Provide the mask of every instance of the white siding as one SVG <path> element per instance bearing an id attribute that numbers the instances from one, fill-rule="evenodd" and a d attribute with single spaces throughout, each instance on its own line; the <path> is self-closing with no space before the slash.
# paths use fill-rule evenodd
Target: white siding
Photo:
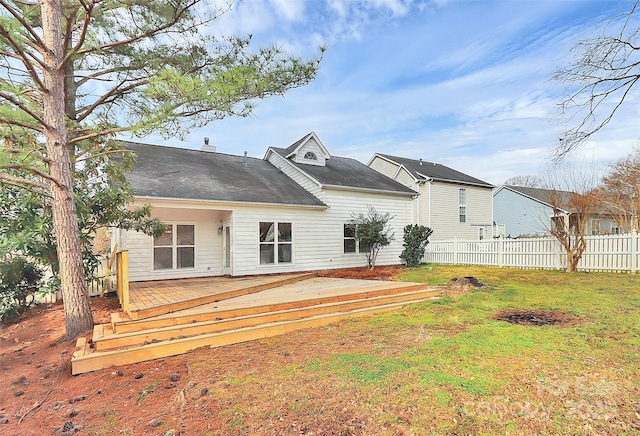
<path id="1" fill-rule="evenodd" d="M 275 152 L 271 152 L 269 156 L 268 161 L 297 183 L 322 201 L 323 201 L 323 192 L 317 182 L 311 179 L 294 166 L 284 158 Z"/>
<path id="2" fill-rule="evenodd" d="M 314 165 L 325 166 L 325 160 L 323 155 L 316 141 L 312 137 L 299 149 L 295 157 L 295 161 L 301 163 Z M 311 161 L 308 159 L 304 159 L 304 157 L 307 152 L 311 152 L 315 154 L 318 160 L 316 161 Z"/>
<path id="3" fill-rule="evenodd" d="M 292 272 L 362 266 L 366 265 L 364 254 L 343 254 L 343 225 L 351 220 L 353 213 L 367 213 L 367 205 L 373 205 L 379 213 L 389 213 L 394 217 L 390 223 L 396 238 L 390 246 L 382 249 L 377 260 L 378 265 L 399 264 L 402 247 L 403 227 L 412 222 L 412 201 L 410 196 L 403 196 L 336 190 L 325 190 L 325 196 L 330 208 L 318 209 L 277 206 L 201 203 L 167 201 L 157 200 L 151 213 L 169 223 L 193 223 L 196 227 L 196 268 L 153 271 L 152 266 L 153 245 L 151 237 L 135 232 L 127 232 L 125 248 L 129 248 L 129 275 L 131 281 L 222 275 L 222 245 L 223 235 L 218 234 L 218 229 L 231 213 L 233 247 L 232 254 L 233 276 Z M 259 222 L 288 222 L 292 223 L 293 243 L 292 263 L 261 265 L 259 261 Z"/>
<path id="4" fill-rule="evenodd" d="M 222 237 L 218 235 L 217 230 L 221 224 L 219 211 L 193 210 L 186 210 L 155 207 L 152 215 L 159 218 L 165 223 L 194 224 L 196 241 L 195 248 L 195 267 L 182 269 L 153 271 L 153 238 L 142 233 L 133 231 L 127 231 L 125 248 L 129 250 L 129 275 L 131 281 L 151 280 L 169 278 L 179 278 L 212 276 L 221 275 Z"/>
<path id="5" fill-rule="evenodd" d="M 478 227 L 486 227 L 485 236 L 490 236 L 493 219 L 492 204 L 492 189 L 451 183 L 432 182 L 430 203 L 432 207 L 428 226 L 434 230 L 431 240 L 438 240 L 458 238 L 467 239 L 478 239 Z M 466 189 L 466 223 L 459 223 L 459 190 L 462 188 Z"/>
<path id="6" fill-rule="evenodd" d="M 415 184 L 416 184 L 415 180 L 411 174 L 406 170 L 402 167 L 396 176 L 395 180 L 404 185 L 410 188 L 415 189 Z"/>
<path id="7" fill-rule="evenodd" d="M 398 165 L 390 162 L 376 155 L 369 165 L 373 169 L 385 175 L 390 178 L 394 178 L 398 169 Z"/>

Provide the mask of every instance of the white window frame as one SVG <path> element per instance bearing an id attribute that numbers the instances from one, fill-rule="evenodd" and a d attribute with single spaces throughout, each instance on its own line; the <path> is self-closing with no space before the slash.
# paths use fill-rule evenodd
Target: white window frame
<path id="1" fill-rule="evenodd" d="M 463 224 L 467 222 L 467 192 L 466 188 L 459 188 L 458 193 L 458 201 L 459 205 L 458 207 L 459 223 Z"/>
<path id="2" fill-rule="evenodd" d="M 343 240 L 342 248 L 343 254 L 348 255 L 361 254 L 368 250 L 362 251 L 359 242 L 360 241 L 354 237 L 357 233 L 358 224 L 354 223 L 343 223 L 343 236 L 342 240 Z M 344 244 L 346 240 L 354 240 L 355 251 L 348 251 L 350 252 L 345 251 L 345 246 Z M 350 237 L 345 236 L 345 231 L 348 226 L 354 226 L 354 236 Z"/>
<path id="3" fill-rule="evenodd" d="M 164 222 L 169 227 L 171 227 L 172 233 L 172 241 L 171 245 L 161 246 L 156 246 L 154 237 L 151 238 L 151 272 L 176 271 L 192 270 L 196 269 L 198 263 L 197 258 L 197 223 L 193 222 Z M 172 264 L 171 268 L 155 268 L 155 252 L 156 248 L 171 248 L 172 252 Z M 177 226 L 189 226 L 193 227 L 194 241 L 193 245 L 178 245 L 177 242 L 178 235 Z M 193 266 L 185 267 L 178 267 L 178 248 L 188 248 L 193 247 Z"/>
<path id="4" fill-rule="evenodd" d="M 258 222 L 257 234 L 258 236 L 258 244 L 257 248 L 258 258 L 258 265 L 261 267 L 267 267 L 279 265 L 290 265 L 294 264 L 294 226 L 292 221 L 262 220 Z M 261 241 L 261 224 L 272 224 L 274 229 L 273 241 Z M 280 232 L 275 230 L 282 224 L 288 224 L 290 227 L 290 241 L 280 241 Z M 273 246 L 273 262 L 263 262 L 261 246 Z M 280 246 L 286 246 L 287 244 L 290 248 L 290 261 L 280 261 L 279 256 L 279 250 Z"/>

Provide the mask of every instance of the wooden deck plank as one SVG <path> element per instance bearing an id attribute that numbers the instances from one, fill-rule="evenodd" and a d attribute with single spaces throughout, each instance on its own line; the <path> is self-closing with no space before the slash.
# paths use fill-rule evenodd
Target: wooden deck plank
<path id="1" fill-rule="evenodd" d="M 236 317 L 254 315 L 262 313 L 303 308 L 322 304 L 335 303 L 358 299 L 365 299 L 427 289 L 428 285 L 402 282 L 363 282 L 368 286 L 354 287 L 354 281 L 346 281 L 351 287 L 345 287 L 345 280 L 320 278 L 311 280 L 314 286 L 306 286 L 307 281 L 303 282 L 304 288 L 292 285 L 290 289 L 286 287 L 264 291 L 259 298 L 249 295 L 189 309 L 171 314 L 163 315 L 148 319 L 118 324 L 114 328 L 117 334 L 196 322 L 212 321 L 218 318 L 225 319 Z M 330 292 L 322 290 L 323 281 L 330 288 Z M 383 284 L 388 283 L 390 288 Z"/>
<path id="2" fill-rule="evenodd" d="M 142 319 L 182 310 L 187 308 L 251 293 L 259 292 L 266 289 L 296 282 L 316 275 L 306 273 L 292 275 L 274 276 L 236 281 L 227 277 L 226 282 L 220 280 L 194 279 L 181 282 L 174 280 L 169 283 L 164 282 L 134 286 L 130 291 L 135 297 L 136 306 L 130 310 L 131 319 Z M 148 302 L 143 301 L 146 295 L 150 296 Z"/>

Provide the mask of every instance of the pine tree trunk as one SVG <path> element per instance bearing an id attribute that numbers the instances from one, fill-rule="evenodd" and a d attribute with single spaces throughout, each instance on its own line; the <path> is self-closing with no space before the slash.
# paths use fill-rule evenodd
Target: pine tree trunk
<path id="1" fill-rule="evenodd" d="M 60 264 L 60 275 L 66 323 L 66 338 L 71 339 L 94 326 L 84 275 L 82 252 L 73 188 L 73 175 L 69 150 L 67 143 L 67 130 L 65 116 L 65 70 L 63 66 L 64 52 L 61 22 L 61 5 L 59 0 L 43 0 L 41 4 L 43 32 L 43 37 L 48 50 L 44 55 L 45 66 L 44 73 L 44 82 L 47 89 L 43 96 L 43 104 L 47 152 L 49 159 L 49 174 L 56 180 L 51 182 L 52 210 L 58 257 Z"/>

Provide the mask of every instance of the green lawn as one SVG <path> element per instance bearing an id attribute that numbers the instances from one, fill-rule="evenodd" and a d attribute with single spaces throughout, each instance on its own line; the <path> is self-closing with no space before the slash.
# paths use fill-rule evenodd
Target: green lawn
<path id="1" fill-rule="evenodd" d="M 234 385 L 212 382 L 211 388 L 221 400 L 237 405 L 236 419 L 223 430 L 231 434 L 247 434 L 258 430 L 255 423 L 291 421 L 320 435 L 327 428 L 342 428 L 338 434 L 387 435 L 405 434 L 516 435 L 548 434 L 553 435 L 640 435 L 640 276 L 610 273 L 567 273 L 556 271 L 504 269 L 489 267 L 427 265 L 405 272 L 399 279 L 441 285 L 452 277 L 473 276 L 490 287 L 412 306 L 395 312 L 370 318 L 350 320 L 327 327 L 262 341 L 264 356 L 252 359 L 273 359 L 283 348 L 296 346 L 291 357 L 304 353 L 304 359 L 271 367 L 267 372 L 256 371 L 256 363 L 234 368 Z M 561 327 L 516 325 L 493 319 L 502 309 L 546 309 L 567 312 L 580 317 L 579 325 Z M 207 362 L 217 368 L 224 368 L 223 363 Z"/>

